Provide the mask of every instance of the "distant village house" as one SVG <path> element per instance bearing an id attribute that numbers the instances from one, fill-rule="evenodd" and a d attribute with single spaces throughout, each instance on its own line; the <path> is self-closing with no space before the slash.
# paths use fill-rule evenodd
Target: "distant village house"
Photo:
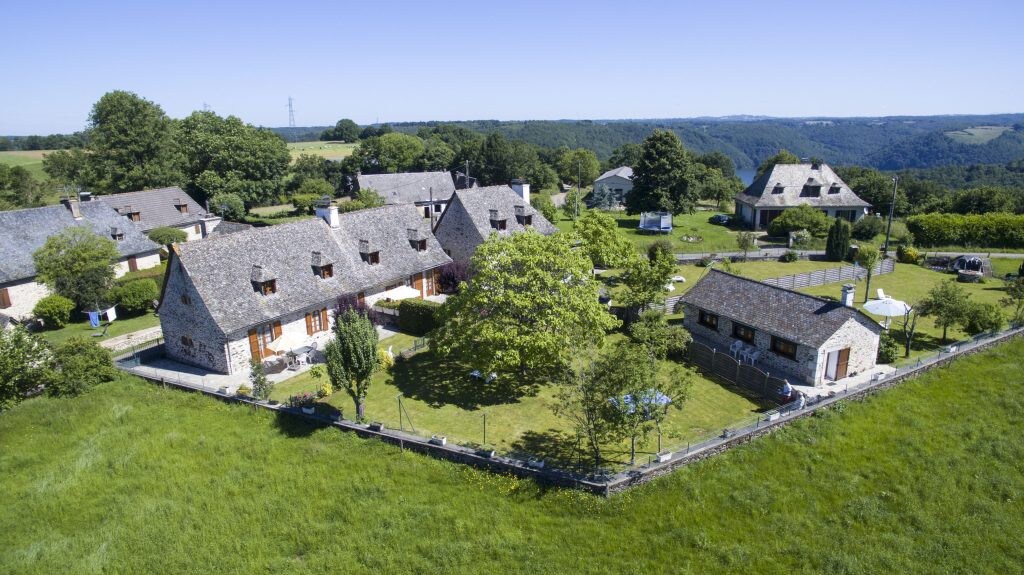
<path id="1" fill-rule="evenodd" d="M 102 201 L 133 222 L 145 233 L 159 227 L 169 227 L 179 229 L 187 234 L 187 241 L 197 240 L 208 236 L 221 222 L 221 218 L 209 212 L 178 187 L 163 188 L 97 196 L 95 200 Z"/>
<path id="2" fill-rule="evenodd" d="M 776 164 L 735 197 L 736 217 L 752 229 L 766 229 L 772 221 L 787 209 L 806 204 L 823 211 L 827 216 L 855 222 L 866 214 L 870 205 L 855 194 L 828 165 L 821 163 L 800 163 L 796 164 Z"/>

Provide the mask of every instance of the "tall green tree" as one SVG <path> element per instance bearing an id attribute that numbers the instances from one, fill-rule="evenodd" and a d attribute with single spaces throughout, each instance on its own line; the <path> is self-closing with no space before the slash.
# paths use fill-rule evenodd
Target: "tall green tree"
<path id="1" fill-rule="evenodd" d="M 188 190 L 200 203 L 219 193 L 234 193 L 250 207 L 273 201 L 283 191 L 283 179 L 291 159 L 286 143 L 275 133 L 246 124 L 233 115 L 223 118 L 210 111 L 196 111 L 181 122 L 178 140 L 185 159 L 184 168 Z"/>
<path id="2" fill-rule="evenodd" d="M 627 308 L 630 318 L 635 318 L 644 307 L 664 301 L 667 285 L 676 268 L 674 257 L 659 250 L 653 250 L 649 258 L 638 256 L 631 257 L 623 267 L 621 279 L 626 288 L 619 302 Z"/>
<path id="3" fill-rule="evenodd" d="M 801 162 L 799 157 L 785 149 L 782 149 L 776 154 L 764 160 L 759 166 L 755 175 L 755 179 L 767 172 L 777 164 L 797 164 Z"/>
<path id="4" fill-rule="evenodd" d="M 882 255 L 878 248 L 870 244 L 866 244 L 859 247 L 857 254 L 857 263 L 865 270 L 866 276 L 864 301 L 867 302 L 869 295 L 871 282 L 874 272 L 874 268 L 882 259 Z"/>
<path id="5" fill-rule="evenodd" d="M 988 332 L 995 332 L 1001 329 L 1005 324 L 1005 318 L 1002 312 L 996 304 L 989 303 L 971 302 L 967 307 L 965 314 L 961 321 L 961 327 L 963 331 L 972 336 Z"/>
<path id="6" fill-rule="evenodd" d="M 322 141 L 331 141 L 354 142 L 358 139 L 361 131 L 360 127 L 352 120 L 346 118 L 338 121 L 333 128 L 330 128 L 321 133 L 319 139 Z"/>
<path id="7" fill-rule="evenodd" d="M 605 169 L 613 169 L 618 167 L 627 166 L 631 167 L 635 165 L 639 162 L 642 155 L 642 148 L 640 144 L 634 143 L 625 143 L 614 149 L 605 164 Z"/>
<path id="8" fill-rule="evenodd" d="M 93 185 L 97 178 L 90 155 L 80 148 L 54 151 L 43 156 L 43 168 L 46 173 L 58 186 L 65 187 L 70 191 L 76 188 L 88 188 Z"/>
<path id="9" fill-rule="evenodd" d="M 566 149 L 557 160 L 557 173 L 562 182 L 578 183 L 583 187 L 591 185 L 600 174 L 600 163 L 593 151 L 585 148 L 577 148 L 572 150 Z"/>
<path id="10" fill-rule="evenodd" d="M 117 90 L 106 94 L 95 103 L 89 116 L 88 141 L 89 161 L 98 189 L 111 192 L 123 192 L 177 184 L 181 182 L 180 159 L 175 142 L 175 125 L 160 106 L 131 92 Z"/>
<path id="11" fill-rule="evenodd" d="M 0 164 L 0 209 L 12 209 L 38 206 L 42 204 L 43 192 L 43 186 L 33 178 L 31 174 L 22 166 L 11 166 L 4 164 Z"/>
<path id="12" fill-rule="evenodd" d="M 27 393 L 39 386 L 47 384 L 52 376 L 52 355 L 49 349 L 41 339 L 31 334 L 22 325 L 7 329 L 0 328 L 0 413 L 21 401 Z"/>
<path id="13" fill-rule="evenodd" d="M 582 253 L 572 249 L 569 237 L 564 234 L 545 236 L 531 230 L 506 237 L 493 234 L 479 247 L 471 261 L 471 280 L 441 308 L 438 328 L 432 334 L 431 344 L 436 353 L 456 359 L 483 371 L 515 374 L 519 377 L 542 379 L 564 371 L 577 349 L 602 346 L 605 333 L 620 323 L 598 302 L 598 284 L 593 278 L 591 261 Z"/>
<path id="14" fill-rule="evenodd" d="M 541 194 L 533 194 L 530 201 L 532 207 L 539 211 L 549 222 L 556 223 L 558 216 L 558 212 L 551 199 L 549 196 Z"/>
<path id="15" fill-rule="evenodd" d="M 613 268 L 623 266 L 635 250 L 631 242 L 624 236 L 618 232 L 618 225 L 615 219 L 607 214 L 593 210 L 587 210 L 574 224 L 574 231 L 581 241 L 583 249 L 595 267 Z"/>
<path id="16" fill-rule="evenodd" d="M 365 313 L 355 309 L 342 310 L 337 316 L 333 331 L 334 338 L 325 346 L 326 365 L 328 374 L 334 389 L 344 389 L 355 403 L 358 422 L 365 418 L 365 399 L 370 387 L 373 373 L 378 368 L 379 358 L 377 351 L 378 335 L 376 329 Z"/>
<path id="17" fill-rule="evenodd" d="M 385 134 L 364 139 L 350 157 L 352 162 L 359 171 L 368 174 L 409 172 L 414 171 L 425 151 L 425 143 L 419 138 L 412 135 L 396 132 L 390 132 Z"/>
<path id="18" fill-rule="evenodd" d="M 748 252 L 756 247 L 756 239 L 753 232 L 746 231 L 742 231 L 737 234 L 736 239 L 737 246 L 741 252 L 742 251 L 744 260 L 746 260 Z"/>
<path id="19" fill-rule="evenodd" d="M 418 169 L 425 171 L 442 171 L 447 170 L 454 161 L 455 157 L 455 153 L 454 149 L 438 137 L 433 137 L 424 141 L 424 151 L 419 160 Z"/>
<path id="20" fill-rule="evenodd" d="M 688 175 L 688 167 L 691 162 L 689 155 L 676 135 L 670 131 L 656 130 L 642 143 L 642 153 L 639 161 L 633 167 L 633 188 L 626 198 L 627 213 L 634 214 L 650 211 L 668 211 L 674 214 L 692 212 L 699 197 L 698 186 L 694 185 Z"/>
<path id="21" fill-rule="evenodd" d="M 950 280 L 941 282 L 929 290 L 927 297 L 919 305 L 921 315 L 932 317 L 937 327 L 942 327 L 942 342 L 947 341 L 948 328 L 963 323 L 967 317 L 970 305 L 968 293 L 956 280 Z"/>
<path id="22" fill-rule="evenodd" d="M 87 228 L 75 226 L 49 237 L 43 246 L 33 254 L 38 280 L 55 292 L 74 301 L 82 309 L 90 309 L 108 302 L 108 296 L 115 274 L 113 266 L 120 257 L 114 241 L 97 235 Z"/>
<path id="23" fill-rule="evenodd" d="M 844 219 L 836 218 L 829 230 L 826 247 L 826 258 L 830 261 L 840 262 L 846 259 L 849 249 L 851 239 L 852 229 L 849 223 Z"/>
<path id="24" fill-rule="evenodd" d="M 1019 275 L 1014 281 L 1008 284 L 1006 291 L 1006 296 L 1000 300 L 1000 303 L 1010 308 L 1010 321 L 1015 324 L 1024 323 L 1024 275 Z M 1020 268 L 1024 269 L 1024 262 Z"/>
<path id="25" fill-rule="evenodd" d="M 711 152 L 705 153 L 697 156 L 696 161 L 704 165 L 709 169 L 713 168 L 718 169 L 721 174 L 726 178 L 733 178 L 735 175 L 735 165 L 732 159 L 727 155 L 722 152 L 716 150 Z"/>

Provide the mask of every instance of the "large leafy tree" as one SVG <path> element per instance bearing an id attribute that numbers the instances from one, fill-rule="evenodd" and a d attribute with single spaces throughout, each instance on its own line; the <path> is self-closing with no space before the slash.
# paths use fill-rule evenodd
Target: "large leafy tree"
<path id="1" fill-rule="evenodd" d="M 68 150 L 59 150 L 43 155 L 43 169 L 56 184 L 69 187 L 89 187 L 96 181 L 93 164 L 89 155 L 81 147 Z"/>
<path id="2" fill-rule="evenodd" d="M 432 334 L 431 346 L 440 356 L 448 356 L 487 372 L 517 373 L 517 377 L 543 378 L 562 371 L 569 363 L 574 351 L 584 347 L 598 347 L 602 345 L 605 333 L 620 323 L 598 303 L 598 283 L 593 279 L 591 263 L 584 254 L 572 249 L 569 237 L 563 234 L 544 236 L 532 230 L 505 237 L 493 233 L 478 249 L 471 261 L 471 280 L 440 309 L 439 327 Z"/>
<path id="3" fill-rule="evenodd" d="M 43 186 L 33 178 L 27 170 L 20 166 L 9 166 L 5 164 L 0 164 L 0 209 L 11 209 L 41 205 L 43 194 Z"/>
<path id="4" fill-rule="evenodd" d="M 692 180 L 692 175 L 689 170 L 691 161 L 690 157 L 677 136 L 669 131 L 656 130 L 642 143 L 642 153 L 639 160 L 633 167 L 633 188 L 626 198 L 627 213 L 634 214 L 642 212 L 663 210 L 678 214 L 692 211 L 699 197 L 699 188 Z"/>
<path id="5" fill-rule="evenodd" d="M 627 166 L 631 167 L 635 165 L 639 162 L 642 155 L 642 148 L 640 144 L 634 143 L 625 143 L 613 150 L 605 165 L 606 169 L 612 169 L 623 166 Z"/>
<path id="6" fill-rule="evenodd" d="M 440 171 L 447 170 L 454 161 L 455 157 L 455 151 L 446 143 L 438 137 L 432 137 L 424 141 L 424 151 L 419 160 L 418 168 L 424 171 Z"/>
<path id="7" fill-rule="evenodd" d="M 870 290 L 871 281 L 874 273 L 874 268 L 882 259 L 882 255 L 878 248 L 869 244 L 865 244 L 860 247 L 857 253 L 856 260 L 859 265 L 865 270 L 866 276 L 864 301 L 867 302 Z"/>
<path id="8" fill-rule="evenodd" d="M 672 274 L 675 270 L 675 262 L 673 256 L 661 250 L 652 250 L 648 258 L 637 256 L 631 257 L 626 263 L 621 277 L 626 289 L 619 300 L 630 312 L 630 317 L 636 317 L 639 312 L 647 306 L 664 300 L 667 285 Z"/>
<path id="9" fill-rule="evenodd" d="M 21 401 L 28 392 L 49 382 L 52 376 L 52 354 L 42 340 L 31 334 L 22 325 L 9 329 L 0 328 L 0 413 Z"/>
<path id="10" fill-rule="evenodd" d="M 181 122 L 178 139 L 185 158 L 185 172 L 188 190 L 201 202 L 219 193 L 233 193 L 240 197 L 247 206 L 259 205 L 276 197 L 282 190 L 282 179 L 291 160 L 286 143 L 271 131 L 254 127 L 233 116 L 223 118 L 210 111 L 196 111 Z"/>
<path id="11" fill-rule="evenodd" d="M 320 180 L 325 180 L 330 183 L 333 188 L 331 195 L 345 189 L 346 179 L 342 163 L 328 160 L 324 157 L 312 154 L 301 154 L 291 165 L 288 170 L 290 176 L 285 187 L 289 191 L 294 191 L 301 187 L 304 182 L 309 179 Z"/>
<path id="12" fill-rule="evenodd" d="M 953 279 L 941 282 L 929 290 L 927 297 L 919 305 L 921 315 L 932 317 L 937 327 L 941 327 L 943 331 L 942 336 L 942 341 L 947 341 L 948 328 L 959 324 L 963 324 L 968 317 L 971 304 L 968 292 Z"/>
<path id="13" fill-rule="evenodd" d="M 175 141 L 175 124 L 164 112 L 160 106 L 131 92 L 117 90 L 106 94 L 94 105 L 89 117 L 88 157 L 95 183 L 99 189 L 112 192 L 123 192 L 176 184 L 181 180 L 180 163 Z"/>
<path id="14" fill-rule="evenodd" d="M 1024 323 L 1024 276 L 1017 278 L 1007 286 L 1006 292 L 1006 296 L 999 301 L 1005 306 L 1007 306 L 1011 309 L 1010 316 L 1010 321 L 1016 324 Z M 1022 263 L 1022 269 L 1024 269 L 1024 263 Z"/>
<path id="15" fill-rule="evenodd" d="M 344 389 L 355 403 L 358 421 L 363 421 L 365 414 L 365 399 L 371 383 L 373 374 L 379 363 L 379 357 L 377 352 L 378 336 L 376 329 L 365 313 L 356 309 L 348 308 L 338 312 L 333 330 L 334 338 L 325 346 L 326 366 L 333 389 Z"/>
<path id="16" fill-rule="evenodd" d="M 593 151 L 585 148 L 565 149 L 557 160 L 557 173 L 562 182 L 579 182 L 581 186 L 589 186 L 600 174 L 600 163 Z"/>
<path id="17" fill-rule="evenodd" d="M 890 174 L 885 174 L 875 169 L 855 166 L 837 168 L 836 172 L 856 194 L 874 207 L 878 212 L 887 214 L 892 201 L 894 185 Z M 895 215 L 906 215 L 910 210 L 910 205 L 907 197 L 905 183 L 902 179 L 897 190 L 895 209 Z"/>
<path id="18" fill-rule="evenodd" d="M 322 132 L 319 139 L 323 141 L 334 141 L 353 142 L 358 139 L 361 131 L 360 127 L 352 120 L 346 118 L 338 121 L 335 126 Z"/>
<path id="19" fill-rule="evenodd" d="M 97 235 L 85 227 L 69 227 L 58 234 L 48 238 L 44 245 L 33 254 L 38 280 L 55 292 L 72 300 L 82 309 L 90 309 L 99 304 L 107 303 L 107 297 L 115 275 L 113 265 L 120 257 L 114 241 Z"/>
<path id="20" fill-rule="evenodd" d="M 613 268 L 623 266 L 635 250 L 631 242 L 618 232 L 618 224 L 612 216 L 595 210 L 586 210 L 574 224 L 574 230 L 581 240 L 583 249 L 595 267 Z"/>
<path id="21" fill-rule="evenodd" d="M 425 151 L 424 141 L 415 136 L 397 132 L 390 132 L 379 136 L 370 137 L 363 140 L 356 149 L 348 161 L 356 170 L 366 174 L 407 172 L 415 169 Z"/>
<path id="22" fill-rule="evenodd" d="M 755 176 L 755 180 L 766 172 L 770 171 L 773 166 L 777 164 L 797 164 L 801 162 L 800 158 L 787 150 L 783 149 L 776 154 L 764 160 L 759 166 Z"/>

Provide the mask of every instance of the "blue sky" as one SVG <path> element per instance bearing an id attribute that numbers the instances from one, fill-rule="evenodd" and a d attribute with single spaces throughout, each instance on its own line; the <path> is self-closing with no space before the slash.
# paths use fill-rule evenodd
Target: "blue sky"
<path id="1" fill-rule="evenodd" d="M 0 0 L 4 34 L 0 99 L 0 134 L 68 132 L 84 128 L 91 105 L 106 91 L 125 88 L 160 104 L 170 116 L 182 117 L 206 104 L 221 115 L 234 114 L 256 125 L 287 126 L 287 97 L 294 97 L 297 125 L 325 125 L 347 116 L 361 123 L 426 120 L 692 117 L 705 115 L 844 116 L 1024 112 L 1024 3 L 1019 0 L 954 2 L 912 0 L 820 2 L 799 1 L 557 2 L 401 2 L 369 0 L 358 2 L 45 2 Z"/>

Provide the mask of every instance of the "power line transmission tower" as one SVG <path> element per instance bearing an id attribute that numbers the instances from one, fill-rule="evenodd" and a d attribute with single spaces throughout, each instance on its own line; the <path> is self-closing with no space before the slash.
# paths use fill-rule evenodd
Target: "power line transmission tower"
<path id="1" fill-rule="evenodd" d="M 289 127 L 296 127 L 294 112 L 293 99 L 290 95 L 288 98 L 289 122 Z"/>

